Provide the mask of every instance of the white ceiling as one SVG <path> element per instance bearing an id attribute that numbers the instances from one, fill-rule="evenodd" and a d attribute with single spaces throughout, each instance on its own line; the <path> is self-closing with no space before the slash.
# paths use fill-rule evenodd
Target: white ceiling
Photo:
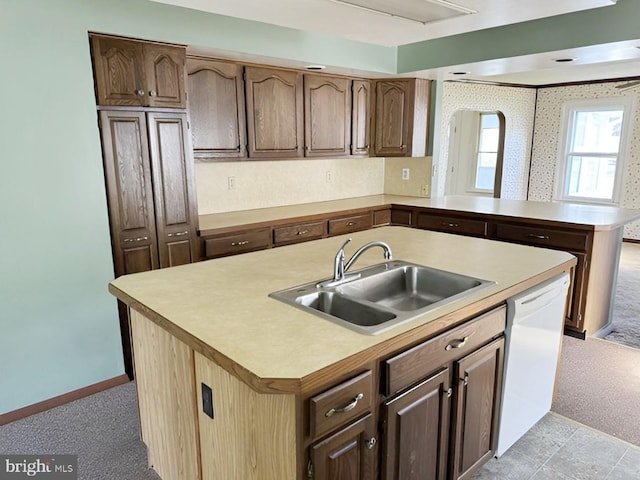
<path id="1" fill-rule="evenodd" d="M 449 10 L 453 16 L 424 24 L 345 5 L 334 0 L 151 0 L 158 2 L 234 17 L 336 36 L 383 46 L 395 46 L 588 9 L 613 5 L 617 0 L 426 0 L 432 4 L 439 2 L 449 3 L 478 13 L 465 14 L 456 9 Z M 532 85 L 636 76 L 640 74 L 640 41 L 581 48 L 450 67 L 415 73 L 422 77 L 443 79 L 460 78 Z M 420 4 L 423 11 L 424 0 L 341 0 L 382 9 L 385 4 L 414 8 Z M 557 64 L 553 60 L 561 57 L 575 57 L 576 61 L 570 64 Z M 236 59 L 261 62 L 265 60 L 243 55 L 235 55 Z M 463 77 L 455 77 L 449 73 L 454 70 L 471 72 Z M 280 63 L 284 66 L 299 66 L 285 61 Z M 436 5 L 437 10 L 443 10 L 442 6 Z"/>

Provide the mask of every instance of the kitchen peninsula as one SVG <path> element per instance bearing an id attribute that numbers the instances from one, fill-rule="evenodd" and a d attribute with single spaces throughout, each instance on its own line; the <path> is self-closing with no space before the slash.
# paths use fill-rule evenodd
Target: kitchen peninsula
<path id="1" fill-rule="evenodd" d="M 397 411 L 418 396 L 424 400 L 414 404 L 428 408 L 403 419 L 411 424 L 428 411 L 438 428 L 423 429 L 430 438 L 418 438 L 422 454 L 415 468 L 430 468 L 424 478 L 465 478 L 492 456 L 500 397 L 506 299 L 574 267 L 576 258 L 565 252 L 403 227 L 382 227 L 350 234 L 355 248 L 369 241 L 383 241 L 392 247 L 394 258 L 489 280 L 497 283 L 377 335 L 364 335 L 270 298 L 269 293 L 332 276 L 334 256 L 346 235 L 121 277 L 110 283 L 110 291 L 131 308 L 132 335 L 142 434 L 152 466 L 164 480 L 187 478 L 277 480 L 348 478 L 373 480 L 383 468 L 383 478 L 395 478 L 392 472 L 409 464 L 407 444 L 393 441 L 408 424 L 390 422 L 403 416 Z M 383 262 L 381 251 L 373 248 L 362 255 L 352 270 Z M 478 404 L 472 398 L 493 399 Z"/>
<path id="2" fill-rule="evenodd" d="M 583 338 L 587 335 L 604 336 L 609 331 L 614 289 L 624 224 L 640 219 L 640 211 L 609 206 L 555 202 L 538 202 L 467 196 L 448 196 L 435 199 L 390 195 L 373 196 L 289 206 L 205 215 L 200 216 L 200 230 L 205 258 L 213 258 L 238 252 L 267 248 L 312 239 L 341 234 L 387 224 L 399 225 L 569 251 L 578 259 L 565 319 L 565 333 Z"/>

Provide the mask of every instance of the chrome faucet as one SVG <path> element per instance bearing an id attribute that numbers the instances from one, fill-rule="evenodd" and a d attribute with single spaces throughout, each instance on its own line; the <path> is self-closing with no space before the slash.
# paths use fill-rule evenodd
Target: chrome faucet
<path id="1" fill-rule="evenodd" d="M 370 242 L 364 245 L 357 250 L 345 264 L 345 253 L 344 249 L 346 246 L 352 239 L 348 238 L 340 248 L 336 254 L 334 261 L 334 274 L 333 279 L 318 284 L 317 287 L 325 287 L 334 286 L 352 279 L 359 277 L 360 274 L 346 275 L 346 273 L 360 256 L 367 250 L 373 247 L 381 247 L 384 251 L 384 258 L 388 260 L 392 259 L 392 253 L 390 247 L 385 242 L 377 241 Z"/>

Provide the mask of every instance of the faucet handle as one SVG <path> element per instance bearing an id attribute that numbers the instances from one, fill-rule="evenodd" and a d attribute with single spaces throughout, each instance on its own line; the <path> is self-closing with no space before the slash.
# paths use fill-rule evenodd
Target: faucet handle
<path id="1" fill-rule="evenodd" d="M 347 244 L 352 241 L 352 238 L 348 238 L 343 244 L 340 248 L 339 251 L 343 251 Z"/>

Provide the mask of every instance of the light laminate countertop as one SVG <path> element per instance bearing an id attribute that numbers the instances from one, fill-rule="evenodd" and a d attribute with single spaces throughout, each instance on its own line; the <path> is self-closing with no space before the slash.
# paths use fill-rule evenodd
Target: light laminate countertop
<path id="1" fill-rule="evenodd" d="M 401 337 L 413 341 L 442 331 L 476 313 L 499 304 L 516 293 L 569 269 L 575 262 L 573 255 L 563 252 L 402 227 L 381 227 L 351 234 L 353 240 L 347 249 L 347 257 L 365 242 L 377 240 L 387 242 L 393 250 L 393 258 L 495 281 L 495 285 L 378 335 L 364 335 L 268 297 L 269 293 L 309 282 L 331 277 L 335 253 L 348 236 L 340 236 L 170 268 L 119 277 L 109 285 L 112 293 L 165 328 L 181 340 L 208 357 L 219 361 L 257 389 L 267 387 L 277 379 L 281 389 L 295 391 L 304 389 L 304 380 L 334 364 Z M 384 261 L 381 250 L 376 248 L 366 252 L 354 265 L 353 270 Z"/>
<path id="2" fill-rule="evenodd" d="M 557 202 L 541 202 L 518 200 L 511 200 L 472 196 L 449 196 L 434 198 L 429 198 L 389 195 L 375 195 L 352 198 L 278 207 L 203 215 L 199 216 L 199 228 L 202 234 L 213 232 L 217 229 L 240 227 L 267 223 L 276 221 L 357 209 L 381 207 L 389 205 L 430 208 L 487 215 L 530 219 L 591 226 L 596 230 L 609 230 L 640 219 L 640 210 L 627 209 L 610 206 Z"/>

